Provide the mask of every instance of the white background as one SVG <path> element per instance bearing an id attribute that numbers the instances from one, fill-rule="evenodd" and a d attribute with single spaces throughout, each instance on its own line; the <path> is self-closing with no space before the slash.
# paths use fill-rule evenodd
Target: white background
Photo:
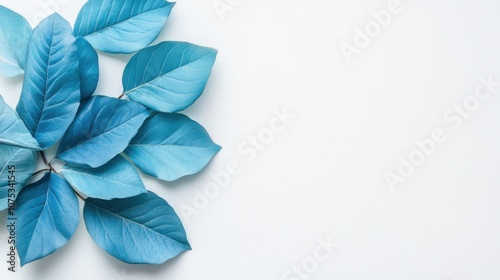
<path id="1" fill-rule="evenodd" d="M 127 280 L 137 279 L 216 280 L 281 280 L 290 268 L 310 259 L 318 245 L 317 238 L 329 238 L 340 245 L 327 259 L 309 272 L 306 279 L 378 280 L 499 280 L 500 273 L 500 86 L 456 129 L 442 118 L 444 113 L 473 94 L 481 76 L 500 80 L 500 2 L 493 0 L 401 1 L 403 10 L 348 63 L 339 46 L 343 41 L 353 45 L 356 27 L 364 28 L 373 18 L 370 12 L 386 9 L 389 0 L 308 0 L 242 1 L 221 18 L 213 7 L 214 1 L 183 0 L 178 2 L 159 39 L 186 41 L 219 49 L 219 55 L 205 94 L 185 113 L 205 126 L 215 141 L 225 147 L 202 173 L 175 183 L 162 183 L 145 177 L 147 187 L 162 196 L 177 210 L 185 225 L 193 249 L 161 266 L 128 266 L 109 256 L 93 243 L 82 222 L 69 244 L 51 256 L 11 273 L 4 262 L 7 246 L 5 228 L 0 228 L 0 279 L 64 280 L 68 279 Z M 417 149 L 415 141 L 430 137 L 436 128 L 444 129 L 447 137 L 414 173 L 392 191 L 384 177 L 385 172 L 397 172 L 400 154 L 405 157 Z M 193 205 L 193 199 L 212 181 L 211 174 L 223 171 L 231 159 L 239 163 L 242 173 L 231 177 L 231 182 L 196 215 L 182 215 L 181 208 Z M 239 146 L 268 127 L 276 111 L 285 109 L 296 117 L 251 160 L 237 150 Z M 121 93 L 121 73 L 129 57 L 100 54 L 101 78 L 97 93 L 116 96 Z M 19 12 L 31 21 L 49 0 L 12 1 L 0 0 L 0 4 Z M 14 107 L 21 91 L 21 78 L 0 78 L 0 93 Z M 84 1 L 58 1 L 57 11 L 73 23 Z"/>

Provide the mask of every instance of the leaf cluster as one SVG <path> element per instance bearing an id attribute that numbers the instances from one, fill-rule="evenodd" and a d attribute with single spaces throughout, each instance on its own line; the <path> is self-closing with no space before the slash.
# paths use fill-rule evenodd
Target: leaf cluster
<path id="1" fill-rule="evenodd" d="M 17 216 L 16 235 L 16 247 L 23 265 L 48 256 L 66 244 L 74 233 L 80 221 L 79 198 L 84 201 L 83 215 L 87 230 L 97 245 L 114 257 L 128 263 L 160 264 L 190 248 L 182 222 L 168 203 L 145 187 L 138 170 L 164 181 L 171 181 L 199 172 L 220 149 L 201 125 L 179 112 L 194 103 L 204 90 L 216 58 L 217 50 L 184 42 L 163 42 L 150 46 L 160 33 L 175 4 L 164 0 L 89 0 L 80 11 L 73 28 L 66 20 L 56 13 L 48 17 L 33 29 L 22 16 L 0 5 L 0 75 L 9 77 L 24 75 L 21 96 L 15 111 L 0 97 L 0 210 L 10 209 L 9 214 Z M 99 56 L 97 51 L 115 54 L 133 54 L 123 73 L 123 92 L 116 98 L 95 94 L 99 78 Z M 42 158 L 47 167 L 35 172 L 37 158 Z M 48 160 L 45 155 L 47 148 L 57 151 L 54 159 Z M 51 163 L 56 159 L 65 163 L 61 170 L 56 170 Z M 41 179 L 28 185 L 34 173 L 44 173 Z"/>

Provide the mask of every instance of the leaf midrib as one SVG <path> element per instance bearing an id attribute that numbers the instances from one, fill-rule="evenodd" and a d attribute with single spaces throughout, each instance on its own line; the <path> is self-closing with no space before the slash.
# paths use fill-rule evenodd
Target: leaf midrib
<path id="1" fill-rule="evenodd" d="M 156 80 L 160 79 L 169 74 L 172 74 L 189 65 L 199 61 L 213 54 L 211 53 L 207 53 L 207 54 L 195 60 L 189 62 L 189 63 L 182 65 L 171 71 L 165 73 L 149 81 L 131 89 L 123 93 L 125 95 L 130 94 L 128 93 L 136 91 L 144 87 L 154 83 Z"/>
<path id="2" fill-rule="evenodd" d="M 98 206 L 86 200 L 87 201 L 85 202 L 90 204 L 97 209 L 99 209 L 110 214 L 119 218 L 125 221 L 129 221 L 130 223 L 135 224 L 141 227 L 153 232 L 158 235 L 162 236 L 171 240 L 178 244 L 185 246 L 185 244 L 179 242 L 153 229 L 139 223 L 130 219 L 126 218 L 108 210 Z"/>
<path id="3" fill-rule="evenodd" d="M 79 144 L 75 146 L 73 146 L 61 153 L 62 154 L 66 152 L 70 151 L 75 148 L 79 146 L 85 145 L 89 142 L 105 134 L 109 133 L 118 128 L 126 124 L 142 115 L 142 113 L 131 118 L 125 122 L 121 123 L 118 125 L 109 130 L 103 132 L 98 135 L 88 139 L 82 142 L 79 142 Z"/>
<path id="4" fill-rule="evenodd" d="M 83 36 L 83 37 L 87 37 L 92 35 L 102 33 L 111 28 L 119 24 L 121 24 L 129 20 L 133 19 L 142 15 L 145 15 L 151 12 L 168 7 L 168 5 L 163 7 L 153 9 L 139 14 L 133 16 L 124 20 L 117 22 L 102 29 L 98 30 L 94 30 L 94 31 Z"/>
<path id="5" fill-rule="evenodd" d="M 51 63 L 52 50 L 54 45 L 54 39 L 55 19 L 53 22 L 53 26 L 51 30 L 50 44 L 47 62 L 46 72 L 45 83 L 42 108 L 38 120 L 37 120 L 33 135 L 37 135 L 38 129 L 42 120 L 42 116 L 43 116 L 46 109 L 47 97 L 47 90 L 49 87 L 48 83 L 49 77 L 49 70 Z"/>
<path id="6" fill-rule="evenodd" d="M 4 34 L 4 36 L 2 36 L 2 40 L 1 40 L 6 46 L 12 55 L 14 59 L 15 59 L 17 64 L 15 64 L 8 60 L 2 57 L 0 57 L 0 60 L 6 61 L 7 63 L 12 65 L 20 69 L 24 72 L 24 71 L 21 66 L 18 60 L 17 56 L 13 50 L 12 49 L 9 43 L 7 42 L 6 37 L 3 31 L 2 34 Z"/>
<path id="7" fill-rule="evenodd" d="M 96 178 L 101 179 L 105 181 L 113 183 L 124 186 L 131 187 L 134 189 L 145 189 L 143 188 L 134 186 L 136 185 L 129 184 L 114 180 L 109 179 L 106 177 L 101 177 L 90 173 L 82 172 L 84 171 L 79 171 L 68 169 L 64 169 L 63 172 L 65 171 L 70 173 L 83 174 L 80 176 L 87 177 Z"/>

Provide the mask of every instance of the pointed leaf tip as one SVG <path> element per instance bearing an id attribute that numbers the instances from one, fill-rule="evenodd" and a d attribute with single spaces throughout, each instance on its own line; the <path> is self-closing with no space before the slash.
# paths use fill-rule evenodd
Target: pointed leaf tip
<path id="1" fill-rule="evenodd" d="M 216 59 L 217 54 L 217 50 L 184 42 L 163 42 L 157 45 L 143 49 L 134 55 L 126 67 L 123 74 L 122 82 L 125 94 L 132 100 L 142 104 L 147 107 L 154 110 L 168 113 L 181 111 L 192 105 L 202 94 L 206 86 Z"/>
<path id="2" fill-rule="evenodd" d="M 132 53 L 141 49 L 149 45 L 157 38 L 170 14 L 175 3 L 164 1 L 166 0 L 146 0 L 142 1 L 130 0 L 89 0 L 82 8 L 76 20 L 74 32 L 75 36 L 85 37 L 95 48 L 101 51 L 111 53 Z"/>
<path id="3" fill-rule="evenodd" d="M 166 181 L 173 181 L 185 176 L 195 174 L 205 167 L 216 153 L 220 151 L 221 147 L 213 142 L 208 133 L 202 126 L 184 115 L 175 113 L 171 114 L 165 113 L 159 113 L 146 120 L 146 121 L 125 151 L 135 165 L 145 173 Z"/>
<path id="4" fill-rule="evenodd" d="M 18 218 L 17 231 L 17 248 L 20 258 L 22 266 L 47 256 L 53 253 L 67 243 L 76 230 L 80 220 L 78 199 L 72 189 L 66 181 L 58 175 L 48 171 L 41 180 L 33 184 L 26 186 L 20 194 L 17 200 L 17 205 L 16 214 Z"/>
<path id="5" fill-rule="evenodd" d="M 25 78 L 19 103 L 16 109 L 29 131 L 37 141 L 42 149 L 47 149 L 59 141 L 73 120 L 78 109 L 80 100 L 80 86 L 79 75 L 78 56 L 71 27 L 68 22 L 57 14 L 53 14 L 42 21 L 34 30 L 31 38 L 27 61 Z"/>
<path id="6" fill-rule="evenodd" d="M 95 243 L 115 258 L 130 264 L 160 264 L 191 248 L 187 239 L 183 225 L 175 212 L 169 204 L 151 191 L 131 198 L 108 201 L 95 199 L 87 199 L 84 209 L 84 217 L 87 229 Z"/>

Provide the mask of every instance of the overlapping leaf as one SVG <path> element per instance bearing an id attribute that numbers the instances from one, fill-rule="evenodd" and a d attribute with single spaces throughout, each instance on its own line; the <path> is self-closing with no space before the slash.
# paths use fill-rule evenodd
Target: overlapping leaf
<path id="1" fill-rule="evenodd" d="M 26 73 L 20 100 L 15 112 L 0 98 L 0 210 L 5 209 L 17 195 L 17 215 L 16 244 L 22 265 L 48 256 L 67 243 L 77 228 L 80 219 L 78 200 L 73 188 L 85 195 L 84 216 L 88 231 L 96 243 L 111 255 L 127 263 L 148 264 L 160 264 L 191 248 L 179 217 L 166 201 L 146 189 L 136 169 L 128 159 L 145 173 L 169 182 L 200 171 L 220 149 L 212 140 L 204 128 L 184 115 L 173 114 L 193 104 L 205 88 L 217 55 L 216 50 L 183 42 L 166 42 L 141 50 L 156 39 L 175 4 L 164 0 L 89 0 L 80 11 L 73 31 L 69 23 L 56 13 L 45 19 L 33 31 L 25 18 L 0 5 L 0 75 L 13 76 Z M 127 65 L 123 75 L 123 93 L 132 101 L 93 95 L 97 87 L 99 76 L 98 56 L 95 49 L 112 53 L 130 53 L 139 51 Z M 36 163 L 36 150 L 47 149 L 60 141 L 56 157 L 67 162 L 60 174 L 48 172 L 37 182 L 24 187 L 33 173 Z M 148 119 L 152 112 L 148 108 L 159 112 Z"/>
<path id="2" fill-rule="evenodd" d="M 80 71 L 79 69 L 80 88 L 81 100 L 85 100 L 91 97 L 95 91 L 98 83 L 99 77 L 99 72 L 98 55 L 94 49 L 85 39 L 80 37 L 76 41 L 76 43 L 79 55 L 79 63 Z"/>
<path id="3" fill-rule="evenodd" d="M 61 138 L 73 119 L 78 109 L 80 98 L 80 89 L 78 55 L 70 24 L 57 14 L 53 14 L 41 22 L 34 30 L 31 38 L 22 93 L 17 109 L 19 115 L 43 150 L 55 144 Z"/>
<path id="4" fill-rule="evenodd" d="M 102 166 L 124 150 L 130 141 L 134 136 L 144 121 L 151 113 L 143 106 L 134 102 L 102 96 L 94 96 L 80 109 L 76 118 L 61 141 L 58 152 L 58 158 L 74 165 L 88 166 L 95 168 Z"/>
<path id="5" fill-rule="evenodd" d="M 40 148 L 37 142 L 32 136 L 24 124 L 21 120 L 16 112 L 6 104 L 1 95 L 0 98 L 0 144 L 10 145 L 32 149 L 40 149 Z"/>
<path id="6" fill-rule="evenodd" d="M 66 244 L 74 233 L 80 221 L 78 200 L 75 194 L 67 182 L 55 173 L 46 173 L 42 179 L 33 184 L 26 186 L 20 194 L 17 201 L 18 206 L 16 212 L 18 217 L 17 232 L 17 248 L 22 265 L 29 263 L 47 256 Z"/>
<path id="7" fill-rule="evenodd" d="M 137 134 L 132 140 L 125 152 L 137 167 L 138 167 L 145 173 L 167 181 L 172 181 L 184 176 L 193 174 L 199 172 L 221 148 L 221 147 L 214 143 L 205 129 L 200 125 L 184 115 L 176 114 L 158 113 L 146 121 Z"/>
<path id="8" fill-rule="evenodd" d="M 86 200 L 84 211 L 84 217 L 87 229 L 95 242 L 108 253 L 116 258 L 128 263 L 137 264 L 160 264 L 186 250 L 191 249 L 186 237 L 185 231 L 180 220 L 170 205 L 154 193 L 150 192 L 135 197 L 110 201 L 91 199 Z"/>
<path id="9" fill-rule="evenodd" d="M 32 29 L 31 27 L 24 17 L 3 6 L 0 6 L 0 75 L 2 75 L 10 77 L 19 75 L 24 73 L 23 69 L 25 68 L 26 58 L 28 51 L 29 42 L 31 35 Z"/>
<path id="10" fill-rule="evenodd" d="M 218 52 L 213 49 L 199 46 L 183 42 L 163 42 L 158 45 L 146 48 L 138 52 L 130 61 L 125 68 L 122 81 L 125 94 L 131 99 L 157 111 L 166 112 L 176 112 L 184 109 L 194 103 L 197 98 L 201 95 L 205 88 Z"/>
<path id="11" fill-rule="evenodd" d="M 8 197 L 12 200 L 16 198 L 19 193 L 34 172 L 36 164 L 36 154 L 34 151 L 17 147 L 5 145 L 0 145 L 0 212 L 8 207 Z M 9 191 L 10 188 L 9 183 L 14 183 L 14 191 Z M 8 180 L 10 176 L 11 180 Z"/>
<path id="12" fill-rule="evenodd" d="M 115 53 L 131 53 L 139 50 L 147 46 L 157 38 L 163 27 L 175 3 L 168 2 L 164 0 L 90 0 L 82 7 L 75 24 L 75 35 L 84 37 L 97 49 L 104 52 Z"/>
<path id="13" fill-rule="evenodd" d="M 135 196 L 147 192 L 141 179 L 138 173 L 130 163 L 120 155 L 119 155 L 107 163 L 97 169 L 85 167 L 75 167 L 66 165 L 62 171 L 64 178 L 77 190 L 89 197 L 107 200 L 118 198 L 126 198 Z"/>

